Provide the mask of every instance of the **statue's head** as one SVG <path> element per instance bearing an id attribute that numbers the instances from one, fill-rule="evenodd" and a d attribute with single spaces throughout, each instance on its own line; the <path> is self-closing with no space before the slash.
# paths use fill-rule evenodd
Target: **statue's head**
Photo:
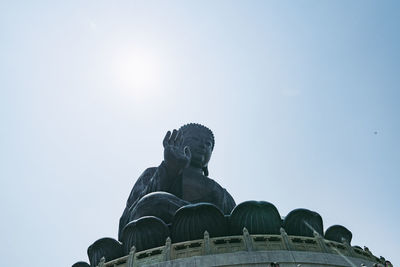
<path id="1" fill-rule="evenodd" d="M 191 123 L 184 125 L 178 130 L 182 132 L 183 140 L 183 145 L 190 147 L 191 152 L 192 156 L 190 165 L 201 168 L 204 170 L 205 175 L 209 175 L 208 174 L 207 166 L 211 156 L 214 146 L 215 142 L 213 133 L 210 129 L 200 124 L 194 123 Z"/>

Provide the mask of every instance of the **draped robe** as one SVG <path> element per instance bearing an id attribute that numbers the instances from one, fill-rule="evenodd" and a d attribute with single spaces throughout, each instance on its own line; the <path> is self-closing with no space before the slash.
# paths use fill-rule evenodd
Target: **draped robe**
<path id="1" fill-rule="evenodd" d="M 120 219 L 119 228 L 119 240 L 121 240 L 122 231 L 126 224 L 133 220 L 140 218 L 143 215 L 150 215 L 160 217 L 168 224 L 177 208 L 190 203 L 196 203 L 205 202 L 213 204 L 219 208 L 227 216 L 236 205 L 234 200 L 230 194 L 214 180 L 193 171 L 188 168 L 183 171 L 180 175 L 173 177 L 168 176 L 166 165 L 163 161 L 160 166 L 146 169 L 136 182 L 130 193 L 125 209 Z"/>

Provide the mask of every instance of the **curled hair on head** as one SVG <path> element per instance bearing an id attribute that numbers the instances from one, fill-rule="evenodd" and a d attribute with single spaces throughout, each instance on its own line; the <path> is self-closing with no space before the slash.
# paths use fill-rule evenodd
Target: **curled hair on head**
<path id="1" fill-rule="evenodd" d="M 212 140 L 212 150 L 214 147 L 215 143 L 215 139 L 212 131 L 207 127 L 201 124 L 195 123 L 189 123 L 180 127 L 179 130 L 180 131 L 184 134 L 186 133 L 184 132 L 195 131 L 202 131 L 202 132 L 207 134 Z"/>

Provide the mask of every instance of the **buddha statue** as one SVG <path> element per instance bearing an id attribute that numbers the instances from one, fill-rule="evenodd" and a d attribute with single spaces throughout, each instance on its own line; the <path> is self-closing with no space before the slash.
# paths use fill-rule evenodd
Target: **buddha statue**
<path id="1" fill-rule="evenodd" d="M 211 157 L 215 142 L 213 133 L 210 129 L 200 124 L 191 123 L 183 126 L 178 130 L 168 131 L 165 136 L 163 141 L 164 153 L 164 159 L 159 166 L 146 169 L 136 182 L 128 198 L 125 209 L 120 219 L 118 240 L 122 240 L 122 235 L 124 227 L 130 222 L 145 216 L 152 216 L 162 219 L 166 224 L 170 224 L 173 216 L 177 209 L 188 204 L 203 203 L 211 203 L 221 210 L 223 214 L 229 215 L 232 210 L 235 206 L 235 202 L 231 195 L 222 187 L 212 179 L 208 177 L 208 163 Z"/>

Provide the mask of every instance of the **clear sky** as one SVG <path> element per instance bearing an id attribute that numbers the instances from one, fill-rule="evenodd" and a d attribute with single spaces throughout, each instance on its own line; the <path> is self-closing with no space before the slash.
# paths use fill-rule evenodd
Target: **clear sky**
<path id="1" fill-rule="evenodd" d="M 209 166 L 210 176 L 227 189 L 238 203 L 251 199 L 268 201 L 276 205 L 282 217 L 295 208 L 304 207 L 318 212 L 322 216 L 325 229 L 334 224 L 342 224 L 353 232 L 353 245 L 368 246 L 376 256 L 382 255 L 400 266 L 400 201 L 398 195 L 400 187 L 400 90 L 400 1 L 88 1 L 2 1 L 0 5 L 0 151 L 1 266 L 69 266 L 80 260 L 87 260 L 86 249 L 95 240 L 105 236 L 116 237 L 119 218 L 134 182 L 146 168 L 160 164 L 163 155 L 162 142 L 165 132 L 188 122 L 199 122 L 211 128 L 216 136 L 216 146 Z"/>

